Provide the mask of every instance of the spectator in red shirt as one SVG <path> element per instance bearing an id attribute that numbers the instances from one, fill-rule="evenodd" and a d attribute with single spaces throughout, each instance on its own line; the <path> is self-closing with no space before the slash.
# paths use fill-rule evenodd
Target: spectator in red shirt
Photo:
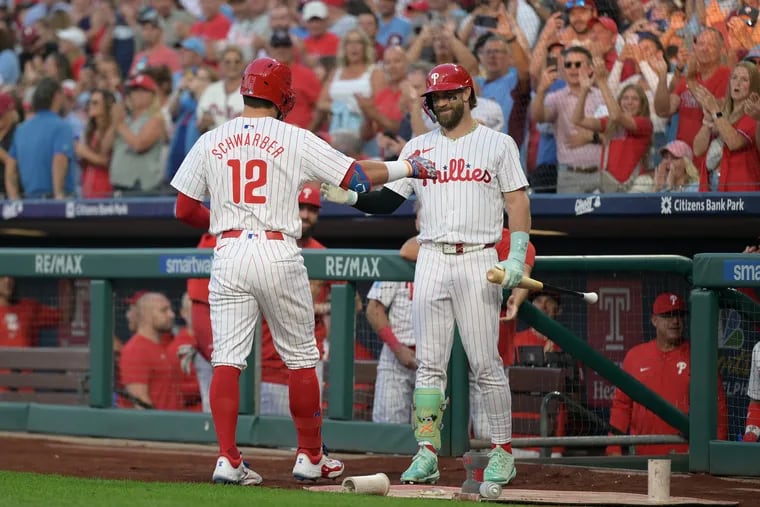
<path id="1" fill-rule="evenodd" d="M 178 53 L 173 49 L 167 46 L 164 41 L 164 22 L 157 11 L 150 7 L 145 7 L 139 12 L 138 21 L 144 45 L 144 50 L 136 54 L 132 62 L 130 71 L 130 75 L 141 73 L 149 67 L 157 67 L 162 65 L 166 65 L 172 73 L 177 72 L 181 67 Z"/>
<path id="2" fill-rule="evenodd" d="M 687 310 L 685 301 L 677 294 L 667 292 L 658 295 L 654 302 L 651 321 L 656 331 L 655 339 L 631 348 L 626 354 L 622 366 L 625 371 L 684 413 L 689 412 L 690 356 L 690 343 L 683 338 L 684 319 Z M 620 389 L 616 389 L 610 413 L 610 425 L 622 432 L 634 435 L 675 435 L 679 432 L 643 406 L 635 402 Z M 688 444 L 654 444 L 636 446 L 636 455 L 657 455 L 688 452 Z M 718 439 L 727 440 L 728 425 L 726 397 L 719 378 L 718 383 Z M 608 446 L 607 455 L 621 455 L 621 446 Z"/>
<path id="3" fill-rule="evenodd" d="M 232 22 L 224 15 L 219 11 L 224 2 L 221 0 L 200 0 L 200 5 L 204 18 L 193 24 L 190 30 L 190 34 L 201 38 L 205 41 L 207 58 L 212 61 L 214 60 L 213 55 L 217 55 L 217 41 L 226 41 Z"/>
<path id="4" fill-rule="evenodd" d="M 594 78 L 582 74 L 580 78 L 581 94 L 574 111 L 573 124 L 593 131 L 596 139 L 602 133 L 605 140 L 600 163 L 601 175 L 601 188 L 603 192 L 625 192 L 646 165 L 645 158 L 652 140 L 653 126 L 650 116 L 648 99 L 640 86 L 633 84 L 625 86 L 620 93 L 616 101 L 608 85 L 606 68 L 603 63 L 597 62 L 594 67 Z M 585 117 L 585 102 L 592 85 L 593 79 L 595 79 L 608 109 L 608 116 L 600 118 Z"/>
<path id="5" fill-rule="evenodd" d="M 273 58 L 285 64 L 290 68 L 292 76 L 292 89 L 295 94 L 295 103 L 285 122 L 303 128 L 309 128 L 313 118 L 314 110 L 322 88 L 322 84 L 314 72 L 308 67 L 296 61 L 296 53 L 293 39 L 287 30 L 279 29 L 274 31 L 269 41 L 268 54 Z"/>
<path id="6" fill-rule="evenodd" d="M 183 408 L 180 390 L 181 372 L 175 362 L 170 359 L 164 346 L 161 342 L 161 335 L 171 331 L 175 316 L 168 298 L 161 293 L 149 292 L 140 297 L 135 306 L 137 325 L 136 332 L 122 348 L 119 361 L 120 383 L 129 397 L 139 400 L 143 406 L 164 410 L 179 410 Z M 123 395 L 118 399 L 118 406 L 126 408 L 136 406 Z"/>
<path id="7" fill-rule="evenodd" d="M 172 341 L 166 346 L 167 358 L 175 363 L 175 367 L 181 369 L 180 393 L 183 409 L 191 411 L 201 411 L 201 398 L 198 379 L 193 361 L 193 355 L 188 355 L 187 352 L 197 350 L 197 344 L 192 331 L 192 320 L 191 311 L 192 303 L 186 291 L 182 297 L 181 302 L 180 315 L 187 325 L 179 329 Z"/>
<path id="8" fill-rule="evenodd" d="M 303 40 L 306 56 L 313 61 L 325 56 L 336 56 L 340 43 L 340 36 L 328 31 L 328 13 L 327 6 L 322 2 L 318 0 L 313 0 L 306 3 L 303 8 L 302 17 L 308 34 Z"/>
<path id="9" fill-rule="evenodd" d="M 0 347 L 32 347 L 38 344 L 40 329 L 54 327 L 58 325 L 65 317 L 64 312 L 58 308 L 44 305 L 33 299 L 17 299 L 15 279 L 8 276 L 0 276 Z"/>
<path id="10" fill-rule="evenodd" d="M 707 154 L 711 143 L 715 138 L 720 139 L 722 150 L 717 191 L 760 191 L 760 156 L 756 145 L 757 121 L 745 112 L 745 105 L 751 94 L 760 94 L 760 74 L 753 62 L 738 62 L 732 71 L 725 99 L 722 104 L 709 89 L 697 83 L 691 83 L 690 88 L 696 99 L 704 110 L 705 118 L 693 142 L 695 157 Z M 700 190 L 708 190 L 708 178 L 705 164 L 701 164 Z"/>

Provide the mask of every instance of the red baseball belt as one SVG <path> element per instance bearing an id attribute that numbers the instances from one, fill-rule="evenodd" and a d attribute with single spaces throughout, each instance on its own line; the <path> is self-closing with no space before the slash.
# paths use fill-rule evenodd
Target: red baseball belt
<path id="1" fill-rule="evenodd" d="M 221 239 L 232 238 L 238 238 L 247 231 L 236 229 L 231 230 L 223 231 L 220 236 Z M 279 231 L 271 231 L 263 231 L 266 239 L 271 240 L 284 240 L 284 235 Z M 258 237 L 258 233 L 250 232 L 249 235 L 249 239 L 253 239 L 254 237 Z"/>

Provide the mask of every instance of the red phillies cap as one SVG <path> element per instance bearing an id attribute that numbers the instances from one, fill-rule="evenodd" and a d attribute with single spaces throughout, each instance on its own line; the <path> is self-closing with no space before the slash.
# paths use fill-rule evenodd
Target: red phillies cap
<path id="1" fill-rule="evenodd" d="M 158 87 L 154 79 L 149 76 L 145 74 L 140 74 L 135 76 L 130 79 L 125 83 L 125 87 L 127 90 L 137 88 L 145 89 L 154 93 L 157 91 Z"/>
<path id="2" fill-rule="evenodd" d="M 150 291 L 144 290 L 139 290 L 131 295 L 131 296 L 125 298 L 124 300 L 125 304 L 129 305 L 133 305 L 136 304 L 139 299 L 143 296 L 149 292 Z"/>
<path id="3" fill-rule="evenodd" d="M 590 29 L 597 23 L 601 24 L 606 30 L 614 34 L 618 35 L 618 28 L 616 22 L 612 19 L 608 17 L 604 16 L 598 16 L 600 17 L 595 17 L 589 20 L 587 27 Z"/>
<path id="4" fill-rule="evenodd" d="M 298 201 L 299 205 L 301 204 L 305 204 L 321 208 L 321 198 L 319 186 L 311 184 L 306 184 L 300 191 Z"/>
<path id="5" fill-rule="evenodd" d="M 668 292 L 659 294 L 653 303 L 653 314 L 658 315 L 677 312 L 686 312 L 687 310 L 685 302 L 681 297 L 673 293 Z"/>

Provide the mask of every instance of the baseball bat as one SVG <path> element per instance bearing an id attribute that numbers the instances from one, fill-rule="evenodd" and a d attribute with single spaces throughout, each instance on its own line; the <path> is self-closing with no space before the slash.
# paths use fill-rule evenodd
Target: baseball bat
<path id="1" fill-rule="evenodd" d="M 532 291 L 551 290 L 562 294 L 566 294 L 583 299 L 583 301 L 589 304 L 595 304 L 598 300 L 598 294 L 595 292 L 583 292 L 546 284 L 538 280 L 533 279 L 527 276 L 523 276 L 521 281 L 518 285 L 519 288 L 524 288 Z M 502 285 L 505 275 L 505 269 L 495 266 L 488 270 L 487 274 L 487 278 L 489 282 Z"/>

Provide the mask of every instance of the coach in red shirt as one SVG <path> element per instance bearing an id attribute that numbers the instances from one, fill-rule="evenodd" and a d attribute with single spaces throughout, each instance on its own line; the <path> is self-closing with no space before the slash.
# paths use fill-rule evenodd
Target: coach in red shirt
<path id="1" fill-rule="evenodd" d="M 624 358 L 623 369 L 684 413 L 689 412 L 690 352 L 690 343 L 683 338 L 684 320 L 687 309 L 684 300 L 674 293 L 662 293 L 655 299 L 651 321 L 657 332 L 654 340 L 632 347 Z M 678 434 L 677 430 L 643 406 L 635 402 L 619 389 L 615 390 L 610 416 L 610 426 L 632 435 Z M 688 452 L 688 444 L 636 445 L 636 455 L 657 455 Z M 718 439 L 727 440 L 728 421 L 726 397 L 719 378 L 718 395 Z M 621 455 L 621 446 L 608 446 L 607 455 Z"/>
<path id="2" fill-rule="evenodd" d="M 180 389 L 181 379 L 181 372 L 176 362 L 170 359 L 164 345 L 161 342 L 161 334 L 171 331 L 175 316 L 168 298 L 161 293 L 148 292 L 140 297 L 136 304 L 137 318 L 137 328 L 135 333 L 121 350 L 119 362 L 120 384 L 131 398 L 136 398 L 155 409 L 168 410 L 181 410 L 183 406 Z M 133 407 L 133 402 L 120 395 L 118 402 L 119 407 Z"/>

